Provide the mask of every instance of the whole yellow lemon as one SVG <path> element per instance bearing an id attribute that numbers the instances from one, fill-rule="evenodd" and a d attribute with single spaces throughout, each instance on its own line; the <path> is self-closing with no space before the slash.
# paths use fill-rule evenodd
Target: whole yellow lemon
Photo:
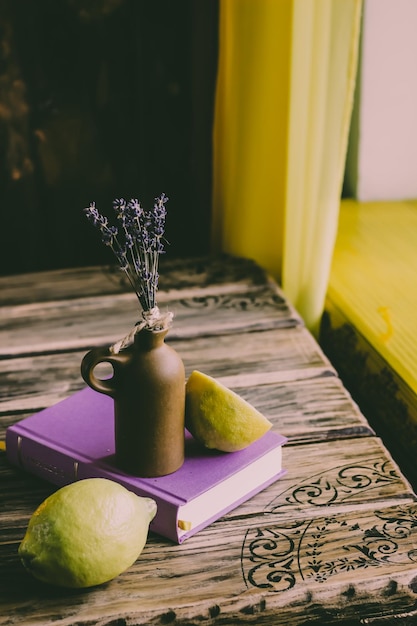
<path id="1" fill-rule="evenodd" d="M 261 437 L 272 427 L 272 423 L 248 402 L 215 379 L 197 370 L 193 370 L 186 383 L 186 401 L 185 424 L 190 433 L 201 443 L 208 448 L 227 452 L 231 452 L 243 449 Z"/>
<path id="2" fill-rule="evenodd" d="M 147 539 L 149 525 L 156 513 L 156 504 L 154 500 L 140 497 L 114 481 L 102 478 L 93 478 L 81 480 L 61 488 L 43 501 L 31 517 L 24 537 L 19 547 L 18 552 L 24 566 L 33 576 L 41 581 L 64 587 L 75 588 L 91 587 L 109 581 L 130 567 L 136 560 L 142 551 Z"/>

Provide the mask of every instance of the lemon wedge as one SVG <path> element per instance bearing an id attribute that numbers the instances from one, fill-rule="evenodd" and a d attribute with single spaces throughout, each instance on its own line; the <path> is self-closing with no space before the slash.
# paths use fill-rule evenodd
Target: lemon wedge
<path id="1" fill-rule="evenodd" d="M 245 448 L 260 438 L 272 427 L 272 423 L 249 403 L 237 394 L 213 378 L 195 369 L 189 377 L 186 384 L 186 398 L 185 425 L 194 438 L 208 448 L 228 452 L 238 451 Z"/>

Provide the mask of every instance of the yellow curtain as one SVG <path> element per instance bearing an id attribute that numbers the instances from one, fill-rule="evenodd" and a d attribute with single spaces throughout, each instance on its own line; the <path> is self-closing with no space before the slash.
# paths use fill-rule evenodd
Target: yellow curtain
<path id="1" fill-rule="evenodd" d="M 213 182 L 213 249 L 255 259 L 281 282 L 285 292 L 313 332 L 317 331 L 323 308 L 337 226 L 338 214 L 355 80 L 362 0 L 220 0 L 219 64 L 215 104 Z"/>

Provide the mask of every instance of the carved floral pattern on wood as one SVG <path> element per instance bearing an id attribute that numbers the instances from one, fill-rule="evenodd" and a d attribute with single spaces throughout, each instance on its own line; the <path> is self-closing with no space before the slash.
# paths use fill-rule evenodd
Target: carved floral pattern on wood
<path id="1" fill-rule="evenodd" d="M 412 562 L 417 562 L 417 549 L 404 549 L 402 542 L 410 543 L 410 536 L 415 535 L 414 543 L 417 547 L 417 504 L 407 504 L 374 511 L 357 511 L 353 518 L 351 512 L 332 514 L 329 510 L 329 505 L 340 504 L 354 496 L 358 491 L 371 490 L 381 483 L 397 482 L 400 478 L 389 461 L 377 459 L 366 464 L 342 466 L 299 484 L 274 499 L 267 508 L 269 512 L 277 515 L 276 523 L 248 530 L 242 546 L 242 573 L 246 586 L 277 593 L 289 590 L 302 581 L 323 583 L 335 576 L 341 576 L 352 570 L 362 570 L 400 564 L 408 565 Z M 312 506 L 326 508 L 326 514 L 311 519 L 288 519 L 288 511 L 308 505 L 310 512 Z"/>
<path id="2" fill-rule="evenodd" d="M 207 296 L 189 298 L 181 300 L 181 303 L 185 308 L 198 309 L 202 308 L 207 309 L 235 309 L 240 311 L 251 310 L 270 310 L 280 309 L 287 310 L 288 306 L 282 296 L 269 290 L 265 290 L 260 293 L 245 293 L 229 295 L 230 294 L 215 294 Z"/>

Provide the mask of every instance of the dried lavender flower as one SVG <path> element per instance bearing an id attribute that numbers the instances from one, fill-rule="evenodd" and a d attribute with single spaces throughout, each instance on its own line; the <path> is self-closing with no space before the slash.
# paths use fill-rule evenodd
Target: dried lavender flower
<path id="1" fill-rule="evenodd" d="M 88 220 L 100 230 L 103 243 L 111 248 L 122 270 L 126 275 L 136 294 L 144 312 L 150 311 L 156 307 L 156 298 L 159 276 L 158 272 L 159 256 L 164 253 L 164 237 L 166 213 L 165 205 L 169 199 L 163 192 L 155 201 L 152 210 L 145 211 L 137 199 L 132 199 L 127 202 L 122 198 L 113 200 L 113 207 L 119 227 L 109 225 L 107 217 L 101 215 L 93 201 L 84 211 Z"/>

